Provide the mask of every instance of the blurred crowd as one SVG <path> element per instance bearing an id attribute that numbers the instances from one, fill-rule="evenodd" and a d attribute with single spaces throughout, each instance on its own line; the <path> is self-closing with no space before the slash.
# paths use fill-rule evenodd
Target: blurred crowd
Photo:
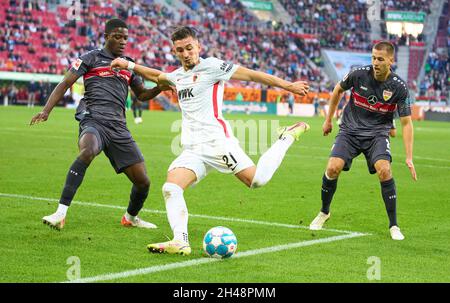
<path id="1" fill-rule="evenodd" d="M 181 0 L 189 9 L 172 10 L 152 0 L 137 0 L 111 1 L 90 0 L 88 7 L 83 0 L 79 11 L 73 12 L 65 6 L 49 7 L 45 1 L 10 0 L 0 2 L 0 70 L 6 71 L 63 74 L 74 60 L 83 53 L 102 46 L 104 42 L 103 32 L 104 24 L 110 18 L 119 17 L 127 21 L 130 33 L 127 54 L 139 63 L 166 71 L 172 71 L 178 64 L 171 51 L 170 31 L 180 25 L 191 25 L 198 29 L 204 57 L 214 56 L 293 81 L 309 80 L 314 91 L 323 91 L 332 89 L 333 84 L 328 81 L 322 70 L 321 48 L 344 50 L 370 51 L 372 43 L 370 36 L 370 24 L 367 18 L 367 0 L 279 0 L 292 18 L 292 22 L 265 22 L 258 19 L 237 0 Z M 392 9 L 429 11 L 430 5 L 428 0 L 382 0 L 382 12 Z M 429 57 L 426 85 L 440 87 L 443 81 L 437 81 L 442 70 L 449 69 L 440 63 L 443 59 Z M 389 37 L 384 33 L 388 39 L 400 44 L 412 41 L 412 37 Z M 251 86 L 247 83 L 231 82 L 235 86 Z M 415 41 L 422 41 L 420 35 Z"/>
<path id="2" fill-rule="evenodd" d="M 370 31 L 370 25 L 367 19 L 367 0 L 355 0 L 355 1 L 341 0 L 280 0 L 289 15 L 293 17 L 296 24 L 303 33 L 312 34 L 316 35 L 320 43 L 321 47 L 343 50 L 343 49 L 360 50 L 370 50 L 371 46 Z"/>

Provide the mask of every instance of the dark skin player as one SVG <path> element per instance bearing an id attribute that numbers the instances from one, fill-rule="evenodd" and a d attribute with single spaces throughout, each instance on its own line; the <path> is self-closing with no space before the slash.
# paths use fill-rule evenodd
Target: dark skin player
<path id="1" fill-rule="evenodd" d="M 30 126 L 31 125 L 46 121 L 55 105 L 63 98 L 65 92 L 78 80 L 79 76 L 69 71 L 64 78 L 56 87 L 50 96 L 42 111 L 31 118 Z M 105 33 L 105 48 L 116 57 L 123 56 L 125 48 L 127 44 L 128 36 L 128 28 L 116 28 L 110 33 Z M 88 165 L 90 164 L 95 157 L 100 151 L 99 143 L 95 135 L 91 133 L 85 133 L 79 140 L 79 153 L 78 158 Z M 124 172 L 132 183 L 140 187 L 148 187 L 150 182 L 146 172 L 144 161 L 127 167 Z M 157 96 L 161 91 L 168 88 L 157 87 L 150 89 L 146 89 L 143 84 L 139 86 L 132 86 L 131 88 L 138 99 L 143 101 L 151 99 Z"/>

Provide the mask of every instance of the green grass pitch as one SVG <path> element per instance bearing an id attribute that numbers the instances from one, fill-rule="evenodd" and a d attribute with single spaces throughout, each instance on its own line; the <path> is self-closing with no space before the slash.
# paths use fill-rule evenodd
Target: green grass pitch
<path id="1" fill-rule="evenodd" d="M 180 113 L 144 111 L 144 124 L 135 125 L 128 111 L 128 126 L 144 155 L 152 183 L 150 193 L 141 216 L 159 226 L 156 230 L 127 229 L 120 226 L 120 219 L 127 205 L 131 184 L 123 174 L 117 176 L 103 153 L 92 163 L 68 213 L 65 228 L 59 232 L 50 229 L 41 223 L 41 218 L 55 210 L 68 168 L 77 155 L 78 124 L 73 118 L 74 110 L 55 108 L 47 122 L 32 127 L 28 126 L 31 116 L 41 108 L 0 107 L 0 214 L 2 229 L 0 233 L 0 282 L 62 282 L 79 273 L 81 279 L 89 279 L 93 282 L 397 282 L 450 282 L 450 221 L 450 124 L 424 121 L 415 123 L 415 163 L 419 181 L 413 182 L 404 161 L 404 151 L 400 126 L 398 136 L 392 139 L 393 170 L 398 192 L 398 221 L 406 238 L 403 242 L 390 240 L 388 223 L 377 177 L 369 174 L 362 155 L 355 160 L 351 171 L 341 175 L 331 208 L 332 216 L 326 225 L 327 230 L 312 232 L 305 228 L 319 211 L 321 178 L 337 131 L 336 125 L 331 136 L 323 137 L 321 132 L 322 118 L 301 118 L 311 124 L 311 131 L 292 146 L 279 169 L 269 184 L 257 190 L 249 190 L 233 176 L 213 172 L 199 184 L 184 193 L 190 214 L 189 229 L 193 252 L 189 257 L 149 254 L 146 249 L 147 243 L 164 241 L 171 235 L 161 191 L 169 164 L 175 157 L 171 151 L 171 144 L 178 133 L 170 131 L 173 122 L 180 119 Z M 228 260 L 213 261 L 202 254 L 202 237 L 209 228 L 221 225 L 231 228 L 238 238 L 238 253 Z M 253 115 L 229 115 L 225 117 L 233 121 L 254 119 L 259 126 L 262 119 L 278 120 L 281 125 L 291 124 L 300 118 Z M 374 265 L 379 275 L 373 280 Z M 256 164 L 260 155 L 251 155 Z"/>

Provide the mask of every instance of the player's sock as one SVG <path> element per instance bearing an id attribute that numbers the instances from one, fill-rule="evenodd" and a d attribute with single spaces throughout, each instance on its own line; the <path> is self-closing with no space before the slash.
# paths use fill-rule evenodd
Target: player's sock
<path id="1" fill-rule="evenodd" d="M 127 209 L 127 213 L 134 217 L 137 216 L 137 215 L 142 208 L 145 201 L 148 195 L 149 191 L 149 187 L 147 187 L 141 188 L 133 184 L 130 195 L 130 199 L 129 204 Z"/>
<path id="2" fill-rule="evenodd" d="M 388 217 L 389 217 L 389 228 L 395 225 L 397 226 L 396 205 L 396 188 L 394 179 L 393 178 L 391 179 L 386 181 L 380 182 L 382 195 L 385 205 Z"/>
<path id="3" fill-rule="evenodd" d="M 70 207 L 66 205 L 60 203 L 58 206 L 56 213 L 60 214 L 64 217 L 66 216 L 68 208 Z"/>
<path id="4" fill-rule="evenodd" d="M 174 234 L 174 240 L 180 240 L 186 243 L 189 243 L 188 234 L 188 210 L 184 199 L 183 192 L 184 192 L 182 188 L 176 184 L 172 183 L 165 183 L 162 188 L 163 194 L 165 200 L 168 220 L 172 230 Z"/>
<path id="5" fill-rule="evenodd" d="M 252 181 L 251 188 L 257 188 L 263 186 L 271 179 L 273 175 L 280 165 L 287 151 L 294 141 L 294 138 L 291 136 L 283 136 L 272 145 L 261 157 L 258 162 L 256 169 L 255 175 Z"/>
<path id="6" fill-rule="evenodd" d="M 332 179 L 327 176 L 326 172 L 325 172 L 322 179 L 321 197 L 322 201 L 322 206 L 321 211 L 327 215 L 330 211 L 330 206 L 332 199 L 337 187 L 337 177 L 336 179 Z"/>
<path id="7" fill-rule="evenodd" d="M 88 165 L 81 160 L 77 158 L 71 166 L 67 175 L 66 180 L 61 196 L 59 203 L 68 206 L 70 206 L 71 203 L 79 186 L 80 186 L 84 177 Z"/>

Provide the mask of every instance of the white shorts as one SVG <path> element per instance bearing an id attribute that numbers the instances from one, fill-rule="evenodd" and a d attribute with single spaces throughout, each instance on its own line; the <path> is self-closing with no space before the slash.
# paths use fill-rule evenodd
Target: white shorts
<path id="1" fill-rule="evenodd" d="M 203 179 L 213 168 L 222 173 L 230 174 L 231 173 L 236 174 L 245 169 L 255 165 L 251 158 L 244 152 L 235 138 L 225 140 L 209 142 L 191 146 L 184 146 L 182 152 L 171 164 L 168 169 L 168 172 L 176 168 L 186 168 L 192 170 L 195 174 L 197 178 L 196 183 Z"/>

